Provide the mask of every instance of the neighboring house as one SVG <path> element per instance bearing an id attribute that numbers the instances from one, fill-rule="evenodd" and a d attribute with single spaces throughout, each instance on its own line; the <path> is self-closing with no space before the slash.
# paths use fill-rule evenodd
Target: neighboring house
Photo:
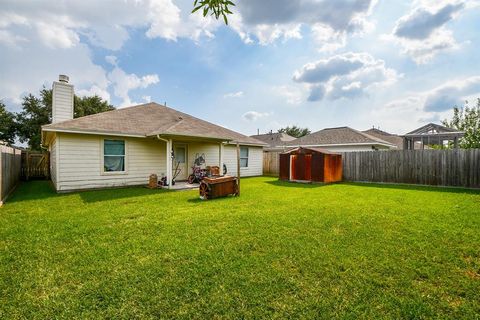
<path id="1" fill-rule="evenodd" d="M 289 135 L 285 133 L 277 133 L 269 132 L 271 133 L 255 135 L 249 136 L 255 139 L 259 140 L 267 144 L 268 145 L 264 147 L 264 152 L 280 151 L 284 151 L 285 150 L 285 146 L 290 142 L 296 139 L 296 138 Z"/>
<path id="2" fill-rule="evenodd" d="M 388 142 L 396 146 L 398 148 L 395 150 L 402 150 L 403 148 L 403 143 L 404 145 L 403 139 L 401 136 L 389 133 L 381 130 L 377 128 L 371 128 L 362 132 Z"/>
<path id="3" fill-rule="evenodd" d="M 348 127 L 338 127 L 334 128 L 327 128 L 294 140 L 288 143 L 290 147 L 315 147 L 324 149 L 335 152 L 367 151 L 378 150 L 383 149 L 387 150 L 397 148 L 394 144 L 376 137 Z"/>
<path id="4" fill-rule="evenodd" d="M 52 181 L 57 191 L 63 191 L 147 184 L 149 175 L 156 174 L 160 177 L 165 175 L 170 182 L 177 163 L 179 163 L 180 174 L 175 180 L 186 180 L 197 155 L 205 155 L 205 166 L 227 166 L 227 174 L 237 175 L 237 158 L 236 143 L 240 143 L 240 176 L 254 176 L 263 174 L 263 142 L 156 103 L 149 103 L 115 110 L 73 119 L 73 86 L 68 83 L 68 77 L 62 75 L 59 81 L 53 83 L 52 124 L 42 126 L 42 145 L 50 151 Z"/>
<path id="5" fill-rule="evenodd" d="M 408 150 L 419 149 L 428 149 L 434 146 L 448 146 L 449 143 L 453 144 L 454 148 L 458 148 L 459 141 L 464 135 L 464 131 L 459 131 L 455 129 L 432 123 L 430 123 L 408 133 L 403 136 L 403 148 Z"/>

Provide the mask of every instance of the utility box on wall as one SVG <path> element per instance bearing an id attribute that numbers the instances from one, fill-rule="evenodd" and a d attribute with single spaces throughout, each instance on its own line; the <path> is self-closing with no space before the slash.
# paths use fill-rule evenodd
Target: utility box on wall
<path id="1" fill-rule="evenodd" d="M 342 180 L 342 155 L 317 148 L 309 148 L 299 147 L 280 154 L 280 179 L 283 180 L 305 182 L 320 182 L 324 183 L 337 182 Z"/>

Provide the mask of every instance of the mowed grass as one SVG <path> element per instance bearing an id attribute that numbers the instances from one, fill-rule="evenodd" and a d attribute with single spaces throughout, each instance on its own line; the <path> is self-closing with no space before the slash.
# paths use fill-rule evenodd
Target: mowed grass
<path id="1" fill-rule="evenodd" d="M 316 318 L 365 318 L 423 318 L 480 319 L 480 192 L 474 191 L 433 188 L 360 184 L 304 185 L 279 182 L 273 177 L 242 179 L 242 196 L 201 202 L 196 191 L 173 192 L 135 188 L 85 192 L 57 195 L 44 180 L 23 183 L 12 198 L 0 209 L 0 318 L 92 318 Z"/>

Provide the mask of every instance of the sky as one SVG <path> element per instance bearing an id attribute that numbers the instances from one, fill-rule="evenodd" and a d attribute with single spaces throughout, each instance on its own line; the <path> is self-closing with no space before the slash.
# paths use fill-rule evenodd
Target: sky
<path id="1" fill-rule="evenodd" d="M 480 0 L 261 0 L 237 0 L 227 26 L 211 17 L 203 18 L 200 13 L 192 14 L 193 0 L 132 0 L 32 1 L 2 0 L 0 6 L 0 98 L 11 111 L 20 111 L 22 97 L 29 93 L 37 93 L 44 86 L 49 89 L 60 73 L 68 75 L 78 96 L 98 94 L 118 108 L 154 101 L 248 135 L 273 131 L 288 125 L 307 127 L 314 131 L 329 127 L 348 126 L 361 130 L 376 127 L 392 133 L 403 134 L 430 122 L 438 122 L 451 116 L 453 105 L 463 106 L 467 100 L 472 105 L 480 94 Z"/>

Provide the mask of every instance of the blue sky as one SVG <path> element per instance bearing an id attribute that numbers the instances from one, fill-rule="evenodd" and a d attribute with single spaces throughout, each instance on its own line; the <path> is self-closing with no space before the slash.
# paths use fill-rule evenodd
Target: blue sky
<path id="1" fill-rule="evenodd" d="M 362 130 L 374 126 L 395 133 L 404 133 L 431 121 L 436 122 L 451 115 L 451 106 L 480 96 L 480 63 L 478 57 L 480 46 L 480 2 L 456 0 L 433 1 L 429 0 L 397 1 L 376 0 L 239 0 L 228 27 L 215 20 L 189 14 L 193 1 L 188 0 L 114 1 L 24 1 L 20 2 L 5 0 L 0 8 L 0 96 L 11 110 L 19 110 L 22 96 L 29 92 L 37 92 L 44 85 L 49 87 L 59 74 L 68 74 L 79 95 L 99 94 L 119 108 L 149 101 L 155 101 L 246 134 L 274 130 L 287 125 L 306 126 L 315 131 L 323 128 L 346 125 Z"/>

